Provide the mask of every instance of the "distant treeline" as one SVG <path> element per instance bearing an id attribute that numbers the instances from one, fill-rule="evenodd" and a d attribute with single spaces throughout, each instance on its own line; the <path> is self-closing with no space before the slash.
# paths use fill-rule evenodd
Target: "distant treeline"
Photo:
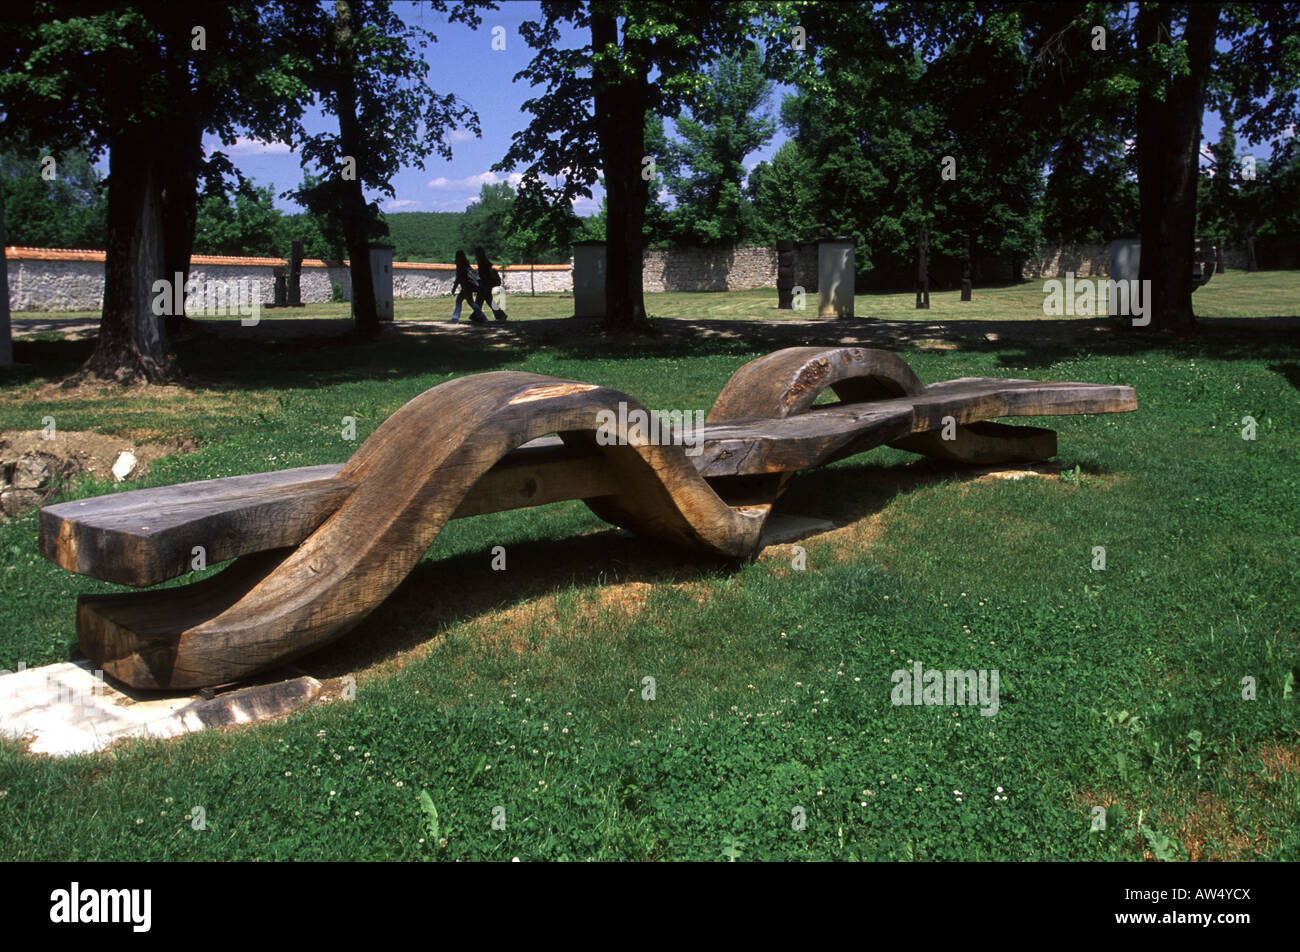
<path id="1" fill-rule="evenodd" d="M 100 173 L 81 151 L 69 151 L 47 160 L 33 153 L 0 152 L 0 197 L 3 201 L 6 244 L 33 247 L 104 249 L 106 237 L 107 187 Z M 471 254 L 474 247 L 482 244 L 494 261 L 508 263 L 563 263 L 571 258 L 571 248 L 534 248 L 509 231 L 509 213 L 515 197 L 508 184 L 485 185 L 478 199 L 462 212 L 408 212 L 380 213 L 389 233 L 382 240 L 394 246 L 394 260 L 451 263 L 458 248 Z M 293 240 L 303 240 L 305 257 L 329 260 L 346 258 L 346 251 L 325 237 L 314 218 L 306 213 L 287 214 L 276 207 L 273 188 L 252 186 L 244 190 L 202 195 L 198 201 L 194 254 L 289 257 Z M 593 231 L 584 221 L 580 236 L 589 238 Z"/>

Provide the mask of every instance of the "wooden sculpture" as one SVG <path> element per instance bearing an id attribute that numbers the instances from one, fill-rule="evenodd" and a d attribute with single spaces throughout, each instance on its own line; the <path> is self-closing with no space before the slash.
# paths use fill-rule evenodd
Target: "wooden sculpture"
<path id="1" fill-rule="evenodd" d="M 78 598 L 77 628 L 81 649 L 107 674 L 137 688 L 192 688 L 238 681 L 311 651 L 351 630 L 388 597 L 416 565 L 449 519 L 578 498 L 614 526 L 737 559 L 755 554 L 773 503 L 794 473 L 884 445 L 967 463 L 1031 462 L 1056 455 L 1054 431 L 986 422 L 997 417 L 1115 412 L 1136 410 L 1135 392 L 1128 386 L 967 378 L 924 386 L 897 355 L 864 348 L 795 347 L 751 361 L 731 376 L 706 419 L 700 454 L 689 456 L 682 445 L 597 441 L 598 413 L 643 406 L 615 389 L 521 372 L 490 372 L 448 381 L 415 397 L 375 430 L 347 463 L 211 480 L 61 503 L 40 510 L 41 554 L 69 570 L 124 585 L 150 586 L 189 571 L 193 546 L 203 546 L 209 563 L 236 558 L 224 571 L 185 587 Z M 828 387 L 839 402 L 813 406 Z"/>

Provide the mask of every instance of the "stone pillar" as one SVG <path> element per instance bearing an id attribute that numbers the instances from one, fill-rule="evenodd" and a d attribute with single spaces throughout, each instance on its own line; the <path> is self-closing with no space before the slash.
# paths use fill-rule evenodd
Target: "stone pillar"
<path id="1" fill-rule="evenodd" d="M 960 297 L 960 301 L 972 301 L 970 238 L 968 233 L 963 236 L 963 272 Z"/>
<path id="2" fill-rule="evenodd" d="M 1249 234 L 1246 239 L 1246 251 L 1247 257 L 1245 270 L 1249 273 L 1254 273 L 1258 271 L 1255 250 L 1255 237 Z"/>
<path id="3" fill-rule="evenodd" d="M 784 310 L 793 309 L 793 295 L 795 262 L 794 241 L 789 239 L 779 239 L 776 244 L 778 260 L 777 277 L 778 301 L 778 308 Z"/>
<path id="4" fill-rule="evenodd" d="M 394 299 L 392 266 L 394 245 L 371 243 L 369 247 L 370 264 L 378 319 L 382 322 L 390 322 L 394 320 Z"/>
<path id="5" fill-rule="evenodd" d="M 288 306 L 299 307 L 303 306 L 301 297 L 300 284 L 301 269 L 304 250 L 304 242 L 299 239 L 292 242 L 288 271 L 287 288 Z M 281 303 L 277 298 L 277 304 Z"/>
<path id="6" fill-rule="evenodd" d="M 818 317 L 852 318 L 854 314 L 855 251 L 852 239 L 837 237 L 818 241 L 819 306 Z"/>
<path id="7" fill-rule="evenodd" d="M 272 306 L 279 308 L 287 306 L 288 301 L 287 294 L 287 282 L 285 268 L 277 265 L 273 270 L 274 285 L 273 290 L 273 302 Z"/>
<path id="8" fill-rule="evenodd" d="M 928 228 L 922 227 L 918 233 L 917 254 L 917 285 L 915 309 L 930 309 L 928 279 Z"/>
<path id="9" fill-rule="evenodd" d="M 606 245 L 604 241 L 583 241 L 575 244 L 573 261 L 574 317 L 583 318 L 601 318 L 605 317 L 606 265 Z"/>

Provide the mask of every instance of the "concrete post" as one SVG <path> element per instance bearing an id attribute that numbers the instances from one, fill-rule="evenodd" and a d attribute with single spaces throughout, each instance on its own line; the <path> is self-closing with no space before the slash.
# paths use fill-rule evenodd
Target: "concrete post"
<path id="1" fill-rule="evenodd" d="M 394 320 L 394 299 L 392 265 L 394 246 L 371 243 L 369 249 L 371 271 L 378 319 L 382 322 L 390 322 Z"/>
<path id="2" fill-rule="evenodd" d="M 1140 237 L 1127 237 L 1114 240 L 1110 244 L 1109 278 L 1113 281 L 1134 281 L 1138 279 L 1140 267 L 1141 247 Z M 1110 293 L 1108 303 L 1108 315 L 1124 317 L 1131 315 L 1119 313 L 1117 293 Z"/>

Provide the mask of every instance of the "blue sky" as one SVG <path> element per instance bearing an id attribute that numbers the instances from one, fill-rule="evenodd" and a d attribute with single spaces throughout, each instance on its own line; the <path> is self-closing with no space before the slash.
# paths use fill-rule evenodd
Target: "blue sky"
<path id="1" fill-rule="evenodd" d="M 541 16 L 538 2 L 503 2 L 497 11 L 483 11 L 481 26 L 475 31 L 462 24 L 448 24 L 442 16 L 421 5 L 398 3 L 398 11 L 410 22 L 432 30 L 439 38 L 424 51 L 430 67 L 428 82 L 439 93 L 453 92 L 478 111 L 484 135 L 480 139 L 463 130 L 453 131 L 448 138 L 454 153 L 450 162 L 435 153 L 426 158 L 424 169 L 403 168 L 393 182 L 396 198 L 381 198 L 384 211 L 462 211 L 476 198 L 483 183 L 507 180 L 507 176 L 490 170 L 503 156 L 514 133 L 526 125 L 530 116 L 522 110 L 524 102 L 538 91 L 512 79 L 531 60 L 532 52 L 519 34 L 520 23 Z M 208 150 L 223 149 L 242 172 L 260 186 L 273 186 L 277 206 L 287 211 L 300 211 L 292 202 L 278 197 L 280 193 L 299 184 L 302 175 L 298 157 L 283 143 L 262 143 L 242 138 L 233 146 L 222 146 L 215 136 L 207 139 Z M 787 138 L 779 126 L 771 142 L 745 160 L 749 168 L 772 155 Z M 1203 125 L 1203 149 L 1218 137 L 1222 125 L 1218 116 L 1207 111 Z M 317 109 L 310 112 L 307 124 L 310 131 L 336 128 L 336 120 Z M 602 190 L 595 186 L 592 199 L 581 199 L 574 207 L 580 215 L 598 211 Z M 560 25 L 565 44 L 584 45 L 584 38 L 566 24 Z M 492 50 L 493 27 L 504 27 L 505 50 Z M 784 87 L 775 88 L 767 112 L 776 118 Z M 1267 156 L 1267 149 L 1255 149 L 1260 158 Z M 368 198 L 380 201 L 381 195 L 371 192 Z"/>
<path id="2" fill-rule="evenodd" d="M 380 201 L 384 211 L 462 211 L 476 198 L 483 183 L 505 181 L 506 175 L 489 171 L 505 154 L 513 133 L 525 127 L 530 117 L 523 110 L 523 103 L 539 90 L 512 79 L 531 60 L 532 52 L 519 34 L 520 23 L 541 18 L 538 2 L 504 2 L 497 11 L 482 11 L 482 22 L 476 32 L 461 24 L 451 24 L 424 6 L 399 3 L 397 7 L 404 19 L 433 31 L 439 40 L 424 50 L 429 66 L 428 83 L 439 93 L 452 92 L 469 103 L 480 114 L 481 140 L 462 130 L 450 134 L 453 158 L 450 163 L 435 153 L 425 159 L 425 169 L 403 168 L 393 182 L 396 198 Z M 222 146 L 214 135 L 205 140 L 209 150 L 223 149 L 242 172 L 260 186 L 271 185 L 277 195 L 276 205 L 286 211 L 301 211 L 296 204 L 278 197 L 281 192 L 298 185 L 302 177 L 298 156 L 283 143 L 265 144 L 242 138 L 235 146 Z M 786 138 L 780 129 L 769 144 L 746 161 L 751 166 L 771 156 Z M 336 120 L 316 109 L 308 120 L 308 130 L 337 129 Z M 603 192 L 596 186 L 591 200 L 581 199 L 574 207 L 581 216 L 597 212 Z M 561 27 L 566 44 L 586 45 L 578 33 L 566 24 Z M 492 50 L 493 28 L 499 26 L 505 29 L 505 50 Z M 776 118 L 782 93 L 776 90 L 768 112 Z M 373 201 L 382 198 L 378 193 L 367 193 Z"/>

